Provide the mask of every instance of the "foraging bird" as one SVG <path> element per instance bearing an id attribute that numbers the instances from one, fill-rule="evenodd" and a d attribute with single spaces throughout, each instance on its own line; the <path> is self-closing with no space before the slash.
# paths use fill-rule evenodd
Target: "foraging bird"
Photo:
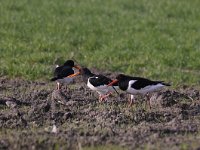
<path id="1" fill-rule="evenodd" d="M 76 65 L 74 65 L 74 61 L 72 60 L 68 60 L 61 66 L 59 66 L 57 65 L 54 71 L 54 77 L 50 80 L 52 81 L 56 81 L 57 83 L 57 87 L 56 89 L 60 90 L 60 85 L 65 83 L 68 84 L 72 82 L 73 80 L 73 76 L 69 76 L 72 75 L 79 74 L 80 67 Z"/>
<path id="2" fill-rule="evenodd" d="M 152 92 L 158 91 L 159 90 L 166 86 L 170 86 L 171 85 L 163 82 L 165 81 L 152 81 L 148 79 L 139 77 L 133 77 L 122 74 L 118 74 L 120 75 L 117 75 L 116 79 L 107 86 L 112 86 L 112 85 L 117 83 L 120 89 L 124 91 L 125 91 L 131 95 L 130 97 L 129 104 L 131 106 L 134 100 L 134 95 L 146 95 L 147 97 L 147 101 L 150 108 L 151 108 L 150 99 L 149 94 Z"/>
<path id="3" fill-rule="evenodd" d="M 87 68 L 83 68 L 80 70 L 80 74 L 82 75 L 83 82 L 84 81 L 90 89 L 96 91 L 99 95 L 99 101 L 103 101 L 106 100 L 107 97 L 113 93 L 111 92 L 115 92 L 114 91 L 118 93 L 119 94 L 116 90 L 116 88 L 118 88 L 114 83 L 113 86 L 109 86 L 107 85 L 113 81 L 109 78 L 103 75 L 98 75 L 94 74 Z"/>

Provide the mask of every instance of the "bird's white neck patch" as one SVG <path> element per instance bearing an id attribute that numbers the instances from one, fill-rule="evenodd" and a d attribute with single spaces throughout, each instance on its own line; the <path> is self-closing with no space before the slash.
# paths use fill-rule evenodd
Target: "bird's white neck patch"
<path id="1" fill-rule="evenodd" d="M 131 88 L 132 84 L 133 84 L 138 80 L 130 80 L 129 83 L 128 88 Z"/>

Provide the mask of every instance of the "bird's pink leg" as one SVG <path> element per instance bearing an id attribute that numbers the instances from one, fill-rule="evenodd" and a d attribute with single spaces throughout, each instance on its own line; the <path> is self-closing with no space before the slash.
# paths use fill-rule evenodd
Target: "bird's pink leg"
<path id="1" fill-rule="evenodd" d="M 59 83 L 57 81 L 57 84 L 56 89 L 59 90 Z"/>
<path id="2" fill-rule="evenodd" d="M 111 92 L 105 95 L 99 95 L 99 102 L 105 101 L 107 97 L 111 95 L 112 93 Z"/>
<path id="3" fill-rule="evenodd" d="M 133 104 L 134 98 L 134 96 L 132 95 L 128 96 L 130 97 L 128 100 L 129 104 L 128 107 L 131 107 L 134 103 Z"/>
<path id="4" fill-rule="evenodd" d="M 99 100 L 100 102 L 105 101 L 105 99 L 108 97 L 100 96 L 99 95 Z"/>
<path id="5" fill-rule="evenodd" d="M 147 104 L 150 109 L 151 109 L 151 105 L 150 98 L 151 98 L 148 92 L 146 96 L 147 97 L 146 104 L 146 106 Z"/>
<path id="6" fill-rule="evenodd" d="M 113 92 L 109 92 L 108 94 L 100 96 L 100 100 L 103 101 L 105 101 L 107 97 L 109 97 L 112 93 Z"/>
<path id="7" fill-rule="evenodd" d="M 60 90 L 61 89 L 61 85 L 58 81 L 57 84 L 57 88 L 55 89 Z"/>

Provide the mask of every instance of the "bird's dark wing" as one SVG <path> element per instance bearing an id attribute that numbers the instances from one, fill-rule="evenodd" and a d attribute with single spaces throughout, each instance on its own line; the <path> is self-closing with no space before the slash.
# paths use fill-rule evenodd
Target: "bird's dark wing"
<path id="1" fill-rule="evenodd" d="M 74 72 L 74 71 L 72 67 L 66 66 L 59 66 L 61 67 L 57 67 L 54 72 L 54 77 L 59 78 L 57 79 L 61 79 L 68 76 L 75 73 Z"/>
<path id="2" fill-rule="evenodd" d="M 63 66 L 58 66 L 60 67 L 55 68 L 54 73 L 54 77 L 57 77 L 58 75 L 62 70 Z"/>
<path id="3" fill-rule="evenodd" d="M 89 78 L 89 81 L 92 85 L 96 87 L 99 86 L 103 85 L 107 85 L 111 82 L 113 81 L 111 79 L 106 77 L 107 76 L 99 75 L 94 75 L 94 76 Z"/>
<path id="4" fill-rule="evenodd" d="M 138 90 L 143 88 L 147 86 L 155 85 L 160 83 L 164 85 L 163 81 L 152 81 L 148 79 L 136 77 L 135 79 L 136 81 L 130 86 L 133 88 Z"/>

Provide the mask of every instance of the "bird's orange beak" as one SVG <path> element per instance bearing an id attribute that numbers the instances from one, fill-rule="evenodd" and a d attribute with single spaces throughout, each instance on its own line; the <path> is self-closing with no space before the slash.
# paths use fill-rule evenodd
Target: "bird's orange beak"
<path id="1" fill-rule="evenodd" d="M 77 65 L 74 65 L 74 69 L 75 68 L 79 70 L 81 70 L 81 67 Z"/>
<path id="2" fill-rule="evenodd" d="M 113 80 L 110 84 L 109 82 L 108 86 L 112 86 L 114 84 L 118 82 L 118 80 L 117 79 Z"/>
<path id="3" fill-rule="evenodd" d="M 73 74 L 72 74 L 66 77 L 74 77 L 80 74 L 80 72 L 78 72 Z"/>

